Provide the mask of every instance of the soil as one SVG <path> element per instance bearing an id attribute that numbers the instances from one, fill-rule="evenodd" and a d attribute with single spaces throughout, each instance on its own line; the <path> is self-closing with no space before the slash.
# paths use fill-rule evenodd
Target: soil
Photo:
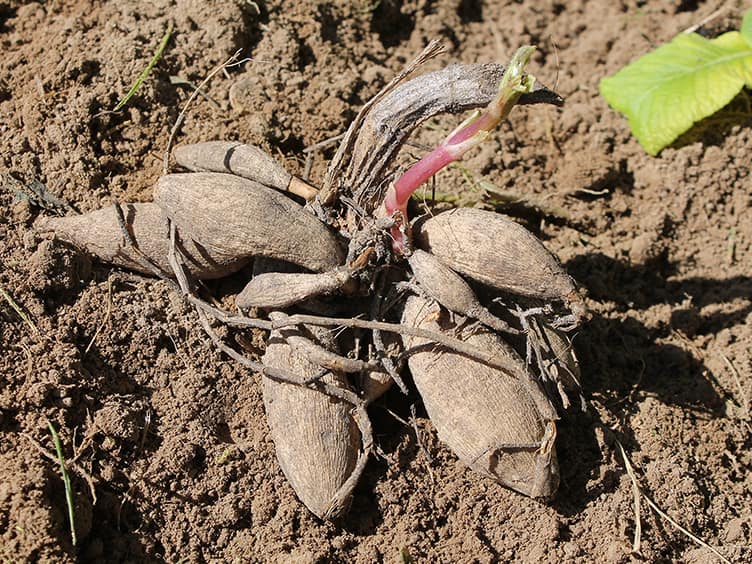
<path id="1" fill-rule="evenodd" d="M 709 123 L 656 157 L 649 157 L 631 136 L 624 118 L 608 108 L 598 93 L 598 80 L 714 12 L 719 2 L 433 0 L 324 2 L 154 0 L 147 2 L 27 2 L 0 0 L 0 313 L 0 554 L 4 561 L 66 562 L 125 561 L 406 562 L 719 561 L 709 550 L 697 545 L 642 503 L 640 552 L 632 548 L 636 525 L 632 485 L 617 445 L 624 445 L 644 492 L 671 517 L 734 562 L 752 561 L 752 440 L 749 399 L 752 394 L 752 130 L 748 119 Z M 150 200 L 171 128 L 194 86 L 239 48 L 248 59 L 208 82 L 179 132 L 178 143 L 215 139 L 242 140 L 260 146 L 301 175 L 305 148 L 344 131 L 358 109 L 434 37 L 443 40 L 449 52 L 426 69 L 452 62 L 506 61 L 521 43 L 540 46 L 529 70 L 567 99 L 564 108 L 520 107 L 489 143 L 436 178 L 437 192 L 489 206 L 476 187 L 480 178 L 507 195 L 494 206 L 524 221 L 562 261 L 586 292 L 593 317 L 575 336 L 588 410 L 564 414 L 556 444 L 563 480 L 554 501 L 543 505 L 470 472 L 441 444 L 414 391 L 407 399 L 394 389 L 370 410 L 380 454 L 369 463 L 347 518 L 338 523 L 321 523 L 300 504 L 278 467 L 264 416 L 258 377 L 215 351 L 190 308 L 164 282 L 116 269 L 34 231 L 34 218 L 60 212 L 61 204 L 33 198 L 34 185 L 83 213 L 117 202 Z M 78 544 L 72 545 L 62 480 L 47 421 L 56 427 L 71 474 Z M 108 114 L 146 66 L 171 22 L 175 29 L 163 56 L 122 112 Z M 739 26 L 746 2 L 731 2 L 699 31 L 714 34 Z M 247 272 L 208 284 L 208 292 L 226 302 L 244 283 Z M 418 139 L 433 142 L 461 119 L 448 116 L 417 133 Z M 310 178 L 320 184 L 332 147 L 316 154 Z M 418 404 L 417 432 L 388 414 L 408 419 L 412 403 Z"/>

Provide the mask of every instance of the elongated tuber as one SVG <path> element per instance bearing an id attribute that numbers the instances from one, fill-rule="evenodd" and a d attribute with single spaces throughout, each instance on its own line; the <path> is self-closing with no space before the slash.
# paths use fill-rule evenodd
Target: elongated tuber
<path id="1" fill-rule="evenodd" d="M 429 416 L 442 440 L 470 467 L 521 493 L 538 498 L 551 498 L 558 485 L 558 465 L 554 447 L 556 414 L 548 399 L 528 371 L 524 362 L 510 346 L 494 333 L 463 331 L 458 337 L 481 350 L 493 352 L 497 360 L 502 360 L 508 369 L 502 371 L 437 346 L 426 346 L 428 342 L 420 338 L 402 337 L 406 348 L 421 347 L 408 357 L 408 364 Z M 420 297 L 412 296 L 407 299 L 402 320 L 407 325 L 451 334 L 458 329 L 439 306 Z"/>
<path id="2" fill-rule="evenodd" d="M 294 193 L 306 199 L 310 199 L 316 195 L 318 190 L 288 173 L 280 163 L 258 147 L 237 142 L 227 141 L 210 141 L 176 147 L 173 153 L 177 164 L 191 171 L 198 172 L 219 172 L 233 174 L 281 191 Z"/>
<path id="3" fill-rule="evenodd" d="M 501 319 L 495 316 L 479 302 L 471 287 L 463 280 L 461 276 L 444 264 L 436 256 L 416 248 L 408 260 L 413 274 L 421 289 L 447 309 L 455 313 L 478 320 L 485 325 L 497 331 L 517 332 Z"/>
<path id="4" fill-rule="evenodd" d="M 303 301 L 309 298 L 331 293 L 338 290 L 350 280 L 350 274 L 345 267 L 322 273 L 289 273 L 273 272 L 261 274 L 254 277 L 236 297 L 236 304 L 239 309 L 246 310 L 252 307 L 267 308 L 285 308 Z"/>
<path id="5" fill-rule="evenodd" d="M 148 259 L 165 273 L 172 273 L 168 260 L 170 241 L 167 220 L 159 206 L 154 203 L 121 204 L 123 226 L 120 221 L 116 208 L 112 206 L 81 215 L 58 218 L 40 218 L 35 225 L 37 230 L 54 232 L 55 236 L 78 247 L 105 262 L 121 266 L 147 274 L 155 274 L 142 258 Z M 199 247 L 189 238 L 180 238 L 176 244 L 184 257 L 185 267 L 195 278 L 202 279 L 220 278 L 238 270 L 248 261 L 248 256 L 229 256 L 225 254 L 214 254 L 208 249 Z M 128 230 L 133 241 L 133 246 L 123 231 L 123 227 Z"/>
<path id="6" fill-rule="evenodd" d="M 253 181 L 228 174 L 206 173 L 172 174 L 159 178 L 155 193 L 155 200 L 175 224 L 184 239 L 190 237 L 210 255 L 221 257 L 225 260 L 234 260 L 255 255 L 285 260 L 314 271 L 325 271 L 340 265 L 344 259 L 344 254 L 335 237 L 323 223 L 285 195 Z"/>
<path id="7" fill-rule="evenodd" d="M 492 212 L 467 208 L 457 208 L 437 215 L 417 224 L 414 230 L 414 239 L 416 246 L 434 255 L 454 270 L 480 282 L 505 291 L 523 296 L 567 301 L 578 299 L 575 283 L 558 261 L 535 236 L 523 227 L 505 216 Z"/>
<path id="8" fill-rule="evenodd" d="M 352 491 L 340 491 L 356 467 L 361 439 L 357 423 L 354 419 L 352 406 L 319 390 L 279 381 L 262 376 L 263 398 L 269 426 L 280 466 L 299 498 L 314 514 L 323 519 L 335 518 L 348 507 Z M 273 331 L 262 359 L 265 366 L 283 370 L 300 378 L 301 382 L 316 375 L 321 368 L 295 351 L 285 339 L 296 333 L 295 328 Z M 347 389 L 347 381 L 341 373 L 328 371 L 322 378 L 325 383 Z M 326 342 L 324 329 L 311 328 L 330 348 L 334 345 Z"/>

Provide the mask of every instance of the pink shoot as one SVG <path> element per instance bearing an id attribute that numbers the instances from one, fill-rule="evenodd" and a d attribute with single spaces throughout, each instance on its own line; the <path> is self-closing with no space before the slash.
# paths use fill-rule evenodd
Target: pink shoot
<path id="1" fill-rule="evenodd" d="M 522 94 L 531 92 L 535 79 L 523 71 L 536 47 L 524 46 L 517 50 L 503 76 L 499 85 L 497 96 L 481 111 L 477 110 L 445 138 L 441 144 L 411 167 L 388 189 L 383 206 L 383 212 L 388 216 L 394 218 L 396 223 L 391 232 L 393 239 L 393 250 L 400 254 L 404 248 L 407 222 L 407 202 L 416 189 L 437 172 L 452 162 L 459 159 L 470 149 L 476 146 L 486 139 L 497 125 L 506 118 Z"/>

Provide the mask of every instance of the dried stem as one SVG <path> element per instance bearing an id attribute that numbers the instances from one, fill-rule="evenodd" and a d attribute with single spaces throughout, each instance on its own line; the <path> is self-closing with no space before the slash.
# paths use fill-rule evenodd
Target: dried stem
<path id="1" fill-rule="evenodd" d="M 324 181 L 324 185 L 317 198 L 320 203 L 325 206 L 331 205 L 338 196 L 339 187 L 336 182 L 347 164 L 347 158 L 357 140 L 361 127 L 372 108 L 422 64 L 444 52 L 444 48 L 438 40 L 433 40 L 426 46 L 424 50 L 381 90 L 362 107 L 345 134 L 337 152 L 331 162 Z"/>

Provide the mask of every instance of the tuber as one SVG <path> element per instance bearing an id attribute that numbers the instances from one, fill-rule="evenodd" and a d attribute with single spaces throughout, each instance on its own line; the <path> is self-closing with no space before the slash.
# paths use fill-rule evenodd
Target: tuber
<path id="1" fill-rule="evenodd" d="M 123 224 L 121 225 L 116 207 L 112 206 L 81 215 L 62 217 L 41 218 L 34 224 L 37 230 L 54 232 L 55 236 L 82 249 L 103 261 L 148 274 L 155 274 L 143 258 L 145 258 L 166 273 L 172 272 L 168 260 L 170 241 L 167 220 L 159 206 L 153 203 L 121 204 Z M 199 247 L 189 238 L 180 238 L 176 244 L 183 255 L 186 269 L 197 279 L 211 279 L 220 278 L 238 270 L 247 262 L 247 256 L 229 256 L 225 254 L 214 254 L 208 249 Z M 132 245 L 123 231 L 124 226 L 132 238 Z"/>
<path id="2" fill-rule="evenodd" d="M 241 310 L 247 310 L 253 307 L 264 308 L 268 309 L 289 307 L 307 299 L 336 291 L 351 280 L 349 271 L 342 267 L 322 273 L 296 273 L 270 272 L 254 276 L 236 298 L 236 305 Z"/>
<path id="3" fill-rule="evenodd" d="M 434 255 L 454 270 L 475 280 L 507 292 L 529 297 L 570 301 L 580 301 L 574 282 L 557 260 L 531 232 L 505 216 L 492 212 L 468 208 L 456 208 L 417 223 L 413 233 L 416 246 Z"/>
<path id="4" fill-rule="evenodd" d="M 201 172 L 184 174 L 170 174 L 159 178 L 155 192 L 155 200 L 165 211 L 184 238 L 191 238 L 210 255 L 220 257 L 224 260 L 234 260 L 256 255 L 285 260 L 314 271 L 325 271 L 340 265 L 344 259 L 344 254 L 335 237 L 324 224 L 298 204 L 284 195 L 257 182 L 228 174 Z"/>
<path id="5" fill-rule="evenodd" d="M 495 316 L 479 302 L 471 287 L 463 280 L 461 276 L 444 264 L 436 256 L 416 248 L 408 259 L 412 272 L 421 289 L 447 309 L 455 313 L 477 320 L 496 331 L 517 332 L 501 319 Z"/>
<path id="6" fill-rule="evenodd" d="M 517 491 L 535 498 L 551 498 L 558 485 L 559 474 L 554 444 L 556 433 L 555 421 L 557 417 L 551 404 L 514 349 L 493 332 L 463 330 L 457 337 L 482 350 L 492 353 L 508 367 L 502 371 L 438 346 L 428 346 L 428 340 L 412 337 L 402 337 L 407 350 L 417 347 L 408 358 L 409 367 L 428 414 L 440 437 L 466 465 Z M 407 299 L 402 318 L 403 324 L 449 334 L 459 330 L 449 319 L 446 310 L 420 297 L 412 296 Z"/>
<path id="7" fill-rule="evenodd" d="M 233 174 L 281 191 L 294 193 L 306 199 L 312 199 L 318 191 L 302 180 L 291 175 L 273 158 L 258 147 L 237 142 L 225 141 L 210 141 L 177 147 L 173 153 L 177 164 L 191 171 L 198 172 L 219 172 Z"/>
<path id="8" fill-rule="evenodd" d="M 335 518 L 348 507 L 352 491 L 340 491 L 356 468 L 361 438 L 359 429 L 352 412 L 352 406 L 319 390 L 302 386 L 303 381 L 316 375 L 321 369 L 293 349 L 286 339 L 297 334 L 295 327 L 272 332 L 262 359 L 265 366 L 288 372 L 300 378 L 301 384 L 276 381 L 266 375 L 262 376 L 263 398 L 268 422 L 280 466 L 300 500 L 318 517 L 324 519 Z M 345 377 L 337 372 L 327 371 L 321 381 L 342 388 L 348 387 Z M 318 328 L 310 328 L 314 334 L 323 340 L 328 349 L 334 345 L 325 341 L 326 331 Z"/>

